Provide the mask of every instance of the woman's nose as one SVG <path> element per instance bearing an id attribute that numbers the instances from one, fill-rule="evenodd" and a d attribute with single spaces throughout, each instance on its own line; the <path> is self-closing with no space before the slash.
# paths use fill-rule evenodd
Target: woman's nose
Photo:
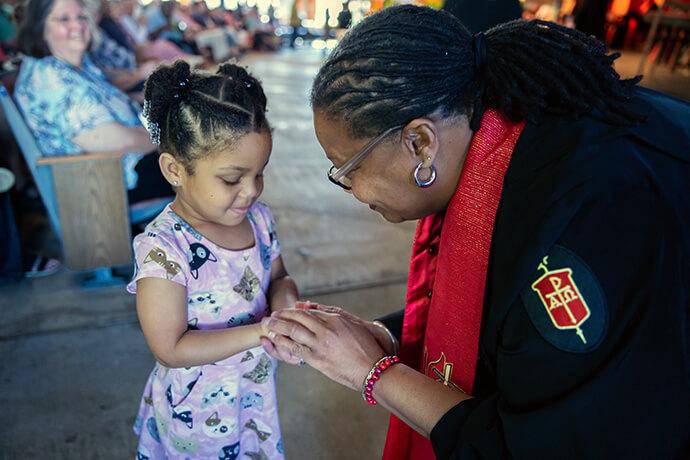
<path id="1" fill-rule="evenodd" d="M 90 18 L 87 16 L 78 16 L 78 17 L 71 19 L 68 23 L 71 28 L 78 29 L 86 29 L 90 28 Z"/>
<path id="2" fill-rule="evenodd" d="M 81 21 L 77 19 L 75 20 L 70 20 L 67 24 L 67 28 L 68 32 L 72 33 L 73 32 L 84 32 L 86 29 L 87 25 Z"/>

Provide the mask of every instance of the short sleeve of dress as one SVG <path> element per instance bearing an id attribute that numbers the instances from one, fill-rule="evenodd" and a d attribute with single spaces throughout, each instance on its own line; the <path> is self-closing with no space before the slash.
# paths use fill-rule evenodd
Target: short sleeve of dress
<path id="1" fill-rule="evenodd" d="M 184 286 L 188 285 L 188 275 L 185 270 L 188 265 L 186 256 L 172 244 L 159 235 L 153 236 L 142 233 L 135 238 L 133 244 L 135 264 L 133 278 L 127 286 L 127 291 L 134 294 L 136 290 L 137 281 L 143 278 L 160 278 L 170 280 L 178 283 Z"/>
<path id="2" fill-rule="evenodd" d="M 262 238 L 268 239 L 268 242 L 270 250 L 270 260 L 272 261 L 278 258 L 281 253 L 281 246 L 275 227 L 275 222 L 269 209 L 263 202 L 257 202 L 252 209 L 252 214 L 256 224 L 260 230 Z"/>

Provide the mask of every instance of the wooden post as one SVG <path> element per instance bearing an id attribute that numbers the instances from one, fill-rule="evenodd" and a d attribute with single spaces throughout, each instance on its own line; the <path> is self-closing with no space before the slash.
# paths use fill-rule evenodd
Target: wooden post
<path id="1" fill-rule="evenodd" d="M 131 232 L 128 215 L 128 204 L 124 182 L 121 155 L 103 155 L 95 160 L 92 155 L 91 161 L 75 161 L 74 155 L 69 161 L 52 161 L 54 187 L 61 228 L 65 265 L 72 270 L 88 270 L 97 268 L 132 264 L 131 245 Z"/>

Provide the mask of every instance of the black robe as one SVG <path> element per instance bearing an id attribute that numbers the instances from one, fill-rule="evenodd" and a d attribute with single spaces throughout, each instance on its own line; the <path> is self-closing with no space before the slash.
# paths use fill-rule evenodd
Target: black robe
<path id="1" fill-rule="evenodd" d="M 649 90 L 639 89 L 632 106 L 649 117 L 647 122 L 635 127 L 610 126 L 591 114 L 576 121 L 555 117 L 544 119 L 539 125 L 527 124 L 516 145 L 506 175 L 495 223 L 485 292 L 474 399 L 463 401 L 444 415 L 431 432 L 431 441 L 438 459 L 516 458 L 521 459 L 659 459 L 684 458 L 690 451 L 690 337 L 688 333 L 690 306 L 690 105 Z M 533 286 L 544 269 L 537 269 L 547 255 L 550 266 L 561 261 L 570 267 L 591 312 L 579 331 L 554 328 Z M 399 338 L 402 327 L 402 311 L 382 319 Z"/>

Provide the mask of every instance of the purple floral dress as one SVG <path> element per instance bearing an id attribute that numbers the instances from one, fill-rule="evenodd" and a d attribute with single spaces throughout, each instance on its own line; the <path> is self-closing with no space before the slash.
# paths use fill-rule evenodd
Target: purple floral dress
<path id="1" fill-rule="evenodd" d="M 133 430 L 140 438 L 138 449 L 138 459 L 284 459 L 276 400 L 275 381 L 276 361 L 265 353 L 262 347 L 255 347 L 212 364 L 185 368 L 167 368 L 157 363 L 147 381 Z M 135 274 L 127 289 L 135 294 L 137 280 L 147 277 L 164 278 L 184 285 L 187 290 L 189 328 L 218 329 L 253 323 L 269 314 L 266 295 L 271 276 L 271 262 L 279 256 L 281 247 L 275 233 L 273 220 L 268 208 L 258 201 L 250 210 L 248 217 L 254 232 L 255 244 L 252 248 L 236 251 L 221 248 L 198 233 L 168 207 L 147 226 L 145 231 L 134 239 Z"/>

